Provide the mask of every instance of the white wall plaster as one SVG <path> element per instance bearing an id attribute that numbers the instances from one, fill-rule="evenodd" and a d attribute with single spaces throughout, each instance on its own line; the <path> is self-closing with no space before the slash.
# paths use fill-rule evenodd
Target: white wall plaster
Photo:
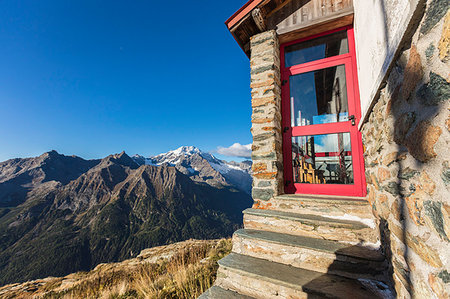
<path id="1" fill-rule="evenodd" d="M 382 82 L 391 64 L 413 15 L 418 6 L 419 0 L 371 0 L 357 1 L 354 1 L 354 26 L 356 46 L 356 52 L 358 67 L 358 74 L 361 104 L 362 120 L 360 123 L 360 127 L 368 114 Z"/>

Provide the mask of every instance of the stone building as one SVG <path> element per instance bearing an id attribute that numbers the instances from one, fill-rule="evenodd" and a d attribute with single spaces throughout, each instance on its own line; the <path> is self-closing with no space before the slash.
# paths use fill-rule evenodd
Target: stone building
<path id="1" fill-rule="evenodd" d="M 450 68 L 450 13 L 448 0 L 250 0 L 226 21 L 226 25 L 245 54 L 250 58 L 252 110 L 253 207 L 244 211 L 244 227 L 233 235 L 233 252 L 221 261 L 215 285 L 202 296 L 209 298 L 378 298 L 449 298 L 450 294 Z"/>

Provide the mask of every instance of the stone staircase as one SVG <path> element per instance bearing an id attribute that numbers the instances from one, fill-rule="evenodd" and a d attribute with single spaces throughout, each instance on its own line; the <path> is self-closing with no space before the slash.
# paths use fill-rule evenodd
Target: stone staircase
<path id="1" fill-rule="evenodd" d="M 271 199 L 264 209 L 248 209 L 244 211 L 244 227 L 233 234 L 233 252 L 219 261 L 219 268 L 215 285 L 201 296 L 200 299 L 216 298 L 390 298 L 390 293 L 385 282 L 385 270 L 387 264 L 384 257 L 378 250 L 379 242 L 379 234 L 368 202 L 360 198 L 345 197 L 283 195 Z"/>

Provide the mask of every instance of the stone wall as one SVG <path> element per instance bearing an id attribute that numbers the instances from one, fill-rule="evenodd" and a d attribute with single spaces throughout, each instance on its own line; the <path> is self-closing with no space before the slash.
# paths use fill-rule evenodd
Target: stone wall
<path id="1" fill-rule="evenodd" d="M 275 196 L 283 193 L 283 169 L 282 152 L 281 111 L 280 61 L 280 56 L 278 39 L 274 30 L 255 35 L 251 39 L 251 58 L 250 62 L 251 68 L 252 120 L 252 126 L 251 130 L 253 137 L 252 154 L 253 166 L 252 164 L 253 180 L 253 184 L 252 195 L 256 206 L 262 201 L 266 201 Z"/>
<path id="2" fill-rule="evenodd" d="M 448 298 L 450 291 L 450 157 L 450 68 L 449 64 L 450 14 L 447 0 L 429 0 L 421 19 L 412 29 L 405 45 L 389 74 L 386 84 L 382 89 L 368 120 L 362 127 L 363 143 L 365 147 L 366 178 L 368 185 L 368 198 L 379 223 L 382 236 L 382 246 L 390 261 L 392 278 L 399 298 Z"/>

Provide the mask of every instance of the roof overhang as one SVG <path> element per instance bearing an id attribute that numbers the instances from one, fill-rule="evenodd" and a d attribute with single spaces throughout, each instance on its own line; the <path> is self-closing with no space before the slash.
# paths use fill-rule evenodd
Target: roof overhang
<path id="1" fill-rule="evenodd" d="M 232 16 L 226 20 L 225 24 L 230 32 L 247 56 L 250 56 L 250 38 L 254 35 L 267 30 L 275 29 L 279 37 L 281 43 L 287 42 L 310 35 L 316 34 L 322 32 L 339 27 L 349 25 L 353 23 L 353 9 L 352 0 L 341 1 L 341 7 L 325 6 L 321 0 L 251 0 L 246 3 L 237 11 Z M 305 19 L 303 9 L 309 10 L 309 14 Z M 313 17 L 310 16 L 312 8 L 316 10 Z M 297 21 L 287 20 L 293 18 Z"/>

